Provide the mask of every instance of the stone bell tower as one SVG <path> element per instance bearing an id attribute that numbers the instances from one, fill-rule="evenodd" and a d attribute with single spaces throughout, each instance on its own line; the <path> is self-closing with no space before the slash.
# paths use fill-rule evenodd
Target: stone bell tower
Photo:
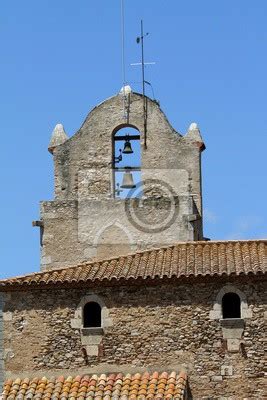
<path id="1" fill-rule="evenodd" d="M 55 195 L 53 201 L 42 201 L 41 206 L 41 218 L 38 222 L 42 232 L 42 249 L 41 266 L 42 270 L 74 265 L 92 259 L 101 259 L 124 254 L 143 249 L 168 245 L 182 241 L 202 240 L 201 152 L 205 147 L 196 123 L 191 124 L 187 133 L 183 136 L 173 129 L 157 102 L 146 97 L 146 114 L 144 119 L 144 99 L 142 95 L 131 91 L 130 87 L 125 87 L 119 94 L 106 100 L 91 111 L 80 128 L 72 137 L 68 138 L 62 125 L 58 124 L 54 129 L 48 150 L 53 154 L 55 179 Z M 139 161 L 133 156 L 139 144 Z M 128 161 L 132 156 L 133 162 Z"/>

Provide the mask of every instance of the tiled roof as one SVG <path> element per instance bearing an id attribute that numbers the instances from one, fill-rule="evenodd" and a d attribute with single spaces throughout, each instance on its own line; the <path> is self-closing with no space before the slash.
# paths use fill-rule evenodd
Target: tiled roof
<path id="1" fill-rule="evenodd" d="M 206 241 L 179 243 L 175 245 L 157 249 L 153 249 L 135 253 L 106 260 L 90 262 L 75 266 L 42 272 L 8 279 L 0 281 L 0 290 L 8 290 L 8 288 L 20 286 L 40 286 L 54 284 L 66 283 L 70 284 L 75 283 L 89 282 L 97 283 L 98 281 L 105 282 L 113 282 L 125 280 L 168 278 L 176 277 L 177 278 L 186 277 L 234 275 L 261 274 L 266 272 L 267 260 L 267 240 L 252 240 L 250 241 Z"/>
<path id="2" fill-rule="evenodd" d="M 89 400 L 121 400 L 170 399 L 181 400 L 185 399 L 187 383 L 187 376 L 185 372 L 177 373 L 173 372 L 169 374 L 165 372 L 160 374 L 157 372 L 150 374 L 146 372 L 142 375 L 138 373 L 133 375 L 129 374 L 124 375 L 120 373 L 107 375 L 103 374 L 99 376 L 95 375 L 89 376 L 89 375 L 65 378 L 62 376 L 55 378 L 48 379 L 44 377 L 42 378 L 7 380 L 4 385 L 3 400 L 26 399 L 26 400 L 37 399 L 56 399 L 64 400 L 68 399 Z"/>

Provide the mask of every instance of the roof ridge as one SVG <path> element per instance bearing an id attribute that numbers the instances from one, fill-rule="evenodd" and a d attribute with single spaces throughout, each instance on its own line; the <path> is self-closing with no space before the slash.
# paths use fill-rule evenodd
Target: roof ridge
<path id="1" fill-rule="evenodd" d="M 244 240 L 231 240 L 197 241 L 187 241 L 179 242 L 165 246 L 152 248 L 148 249 L 140 250 L 126 254 L 107 258 L 81 262 L 82 263 L 71 265 L 65 266 L 53 269 L 35 272 L 28 274 L 17 276 L 0 280 L 0 287 L 5 285 L 6 283 L 20 279 L 34 278 L 35 277 L 42 276 L 48 273 L 49 275 L 59 273 L 63 271 L 68 271 L 82 267 L 89 267 L 97 264 L 102 265 L 107 262 L 118 261 L 125 259 L 125 260 L 130 258 L 134 256 L 141 255 L 149 254 L 152 252 L 156 252 L 168 249 L 178 248 L 184 246 L 186 247 L 194 245 L 195 247 L 200 245 L 204 246 L 211 246 L 215 244 L 228 244 L 241 243 L 239 244 L 253 243 L 257 244 L 262 243 L 267 244 L 267 239 L 248 239 Z"/>

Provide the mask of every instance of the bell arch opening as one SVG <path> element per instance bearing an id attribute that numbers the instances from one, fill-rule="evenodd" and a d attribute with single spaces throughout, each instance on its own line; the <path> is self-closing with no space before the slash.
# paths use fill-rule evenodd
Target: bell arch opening
<path id="1" fill-rule="evenodd" d="M 124 199 L 128 197 L 141 197 L 141 154 L 140 133 L 138 129 L 130 125 L 126 125 L 114 131 L 113 136 L 113 191 L 114 197 Z"/>

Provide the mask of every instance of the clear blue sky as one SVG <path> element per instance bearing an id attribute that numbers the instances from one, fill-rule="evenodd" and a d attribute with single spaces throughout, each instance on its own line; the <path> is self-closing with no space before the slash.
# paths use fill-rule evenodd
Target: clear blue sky
<path id="1" fill-rule="evenodd" d="M 140 75 L 139 69 L 128 65 L 140 60 L 140 48 L 134 41 L 139 32 L 140 18 L 144 19 L 145 28 L 150 34 L 146 40 L 146 61 L 155 61 L 157 65 L 146 68 L 147 78 L 153 85 L 155 95 L 176 130 L 184 134 L 190 123 L 196 121 L 199 125 L 207 147 L 203 155 L 203 187 L 205 215 L 205 235 L 213 239 L 267 238 L 266 183 L 267 116 L 266 110 L 267 82 L 267 31 L 266 26 L 267 0 L 201 0 L 182 1 L 178 0 L 125 0 L 126 50 L 127 79 L 137 92 L 140 88 Z M 0 72 L 1 78 L 0 105 L 1 148 L 1 267 L 0 278 L 39 270 L 39 229 L 31 227 L 31 221 L 39 217 L 39 201 L 51 199 L 53 194 L 52 156 L 46 151 L 50 135 L 56 123 L 63 123 L 68 134 L 72 135 L 79 128 L 90 109 L 99 102 L 117 93 L 122 85 L 121 68 L 120 0 L 59 0 L 55 1 L 17 0 L 2 0 L 0 9 L 1 59 Z"/>

